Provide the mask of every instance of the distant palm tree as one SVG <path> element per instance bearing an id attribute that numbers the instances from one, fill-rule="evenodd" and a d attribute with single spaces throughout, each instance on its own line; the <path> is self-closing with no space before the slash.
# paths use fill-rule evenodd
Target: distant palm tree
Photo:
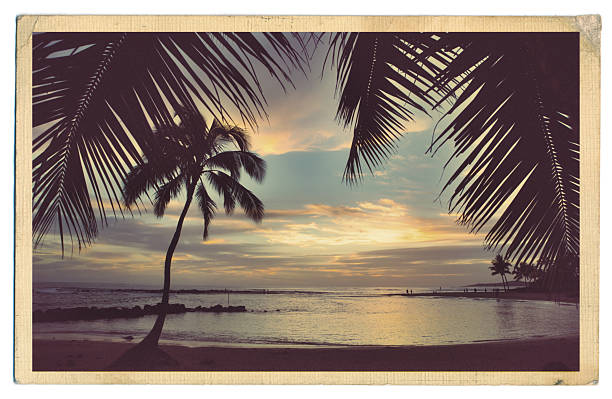
<path id="1" fill-rule="evenodd" d="M 527 287 L 527 281 L 530 277 L 532 273 L 533 267 L 530 263 L 522 262 L 515 265 L 512 272 L 514 276 L 514 280 L 517 281 L 523 280 L 526 289 Z"/>
<path id="2" fill-rule="evenodd" d="M 578 34 L 568 33 L 341 33 L 330 34 L 328 57 L 336 70 L 338 98 L 337 119 L 342 124 L 353 129 L 353 140 L 343 178 L 351 184 L 362 179 L 364 166 L 371 172 L 395 151 L 405 123 L 410 122 L 416 113 L 427 115 L 441 112 L 440 130 L 435 129 L 429 151 L 434 153 L 446 143 L 453 145 L 454 150 L 445 167 L 455 159 L 460 159 L 441 191 L 454 189 L 449 202 L 449 210 L 460 214 L 458 221 L 477 233 L 482 227 L 488 230 L 485 242 L 487 249 L 505 250 L 505 255 L 515 262 L 532 262 L 541 257 L 549 259 L 552 270 L 559 259 L 579 255 L 579 114 L 578 110 L 579 54 Z"/>
<path id="3" fill-rule="evenodd" d="M 154 202 L 154 212 L 157 217 L 162 217 L 170 200 L 176 197 L 184 190 L 186 194 L 185 202 L 165 257 L 163 293 L 158 316 L 152 329 L 139 345 L 137 352 L 157 347 L 166 316 L 169 299 L 171 265 L 173 254 L 179 241 L 184 220 L 195 195 L 204 220 L 203 239 L 207 239 L 209 225 L 215 215 L 217 206 L 209 194 L 213 190 L 223 197 L 225 213 L 231 214 L 237 204 L 242 208 L 247 216 L 256 222 L 260 222 L 265 213 L 263 203 L 250 191 L 239 182 L 242 169 L 257 182 L 263 181 L 265 173 L 265 161 L 250 151 L 249 141 L 245 131 L 239 128 L 224 126 L 215 119 L 210 127 L 199 113 L 185 109 L 179 112 L 180 122 L 173 126 L 162 129 L 154 133 L 155 157 L 146 160 L 129 172 L 123 192 L 125 206 L 130 207 L 151 189 L 155 191 Z"/>
<path id="4" fill-rule="evenodd" d="M 530 264 L 530 268 L 528 271 L 528 275 L 527 273 L 526 278 L 529 282 L 529 286 L 533 287 L 538 279 L 542 271 L 535 266 Z"/>
<path id="5" fill-rule="evenodd" d="M 488 268 L 492 271 L 491 275 L 500 275 L 503 283 L 504 291 L 508 291 L 509 289 L 507 281 L 506 274 L 510 274 L 510 269 L 511 264 L 500 254 L 499 254 L 491 261 L 492 265 Z"/>

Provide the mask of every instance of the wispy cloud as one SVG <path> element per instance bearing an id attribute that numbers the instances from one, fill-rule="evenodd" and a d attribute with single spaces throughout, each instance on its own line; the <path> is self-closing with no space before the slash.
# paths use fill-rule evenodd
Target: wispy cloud
<path id="1" fill-rule="evenodd" d="M 361 251 L 345 254 L 325 253 L 298 255 L 283 255 L 266 251 L 251 245 L 218 243 L 205 248 L 204 252 L 198 250 L 198 244 L 186 245 L 175 255 L 173 265 L 174 283 L 178 285 L 222 285 L 234 287 L 243 286 L 296 286 L 329 285 L 345 285 L 430 286 L 442 284 L 466 284 L 477 280 L 488 265 L 487 261 L 479 258 L 482 254 L 482 248 L 478 246 L 439 246 L 408 248 L 390 248 L 385 250 Z M 87 276 L 93 272 L 98 276 L 97 281 L 120 281 L 135 284 L 155 284 L 160 282 L 163 263 L 163 253 L 133 248 L 129 250 L 100 242 L 96 248 L 84 256 L 62 260 L 57 259 L 38 263 L 35 272 L 35 279 L 53 280 L 53 276 L 66 275 L 73 281 L 87 281 Z"/>
<path id="2" fill-rule="evenodd" d="M 400 243 L 412 245 L 421 245 L 426 242 L 430 245 L 438 243 L 468 243 L 482 240 L 481 236 L 469 236 L 464 230 L 448 218 L 425 218 L 420 216 L 417 211 L 406 205 L 387 198 L 372 202 L 360 202 L 352 206 L 335 206 L 319 204 L 308 204 L 302 209 L 280 211 L 277 215 L 292 216 L 292 222 L 269 227 L 264 223 L 252 232 L 264 236 L 269 242 L 302 247 L 317 247 L 342 246 L 344 251 L 353 251 L 356 246 L 364 246 L 368 247 L 396 245 Z"/>

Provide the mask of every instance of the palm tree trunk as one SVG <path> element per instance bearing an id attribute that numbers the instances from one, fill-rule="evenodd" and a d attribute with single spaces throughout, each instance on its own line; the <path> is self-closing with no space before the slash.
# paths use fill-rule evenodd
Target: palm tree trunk
<path id="1" fill-rule="evenodd" d="M 164 270 L 164 279 L 162 299 L 159 308 L 159 314 L 152 329 L 139 345 L 157 346 L 160 337 L 167 313 L 169 301 L 169 296 L 171 273 L 171 263 L 173 255 L 179 240 L 184 220 L 192 201 L 195 187 L 195 182 L 192 182 L 188 188 L 187 193 L 187 199 L 178 221 L 176 229 L 166 254 Z"/>

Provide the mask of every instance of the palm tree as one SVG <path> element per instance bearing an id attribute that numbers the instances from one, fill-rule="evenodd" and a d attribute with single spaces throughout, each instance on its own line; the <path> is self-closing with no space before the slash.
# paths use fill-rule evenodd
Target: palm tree
<path id="1" fill-rule="evenodd" d="M 34 33 L 32 38 L 33 162 L 33 242 L 38 246 L 50 230 L 58 230 L 63 255 L 66 237 L 74 241 L 72 248 L 86 246 L 96 237 L 100 225 L 106 225 L 108 203 L 115 217 L 123 215 L 125 211 L 119 193 L 132 166 L 143 164 L 154 130 L 159 130 L 171 123 L 173 114 L 181 107 L 204 108 L 221 122 L 234 124 L 233 119 L 241 120 L 241 125 L 256 126 L 259 118 L 266 118 L 266 100 L 260 82 L 261 70 L 285 89 L 292 86 L 291 71 L 304 69 L 308 56 L 302 34 L 262 33 L 71 33 L 59 32 L 55 33 Z"/>
<path id="2" fill-rule="evenodd" d="M 501 277 L 504 289 L 507 292 L 509 288 L 507 281 L 506 274 L 510 274 L 510 269 L 511 264 L 500 254 L 499 254 L 491 261 L 492 265 L 488 268 L 492 271 L 491 275 L 500 275 Z"/>
<path id="3" fill-rule="evenodd" d="M 117 363 L 121 366 L 125 366 L 126 362 L 140 361 L 143 354 L 148 355 L 157 348 L 167 312 L 169 297 L 172 258 L 179 240 L 184 220 L 195 195 L 204 220 L 203 239 L 207 240 L 209 225 L 215 215 L 217 207 L 210 195 L 211 191 L 217 192 L 223 199 L 225 212 L 230 215 L 238 204 L 249 218 L 259 223 L 264 215 L 264 204 L 250 191 L 239 182 L 242 169 L 257 182 L 263 181 L 265 173 L 265 161 L 250 151 L 249 141 L 245 131 L 239 128 L 225 126 L 215 120 L 209 128 L 202 115 L 197 112 L 185 109 L 179 112 L 180 123 L 158 130 L 154 134 L 155 156 L 134 167 L 128 174 L 123 191 L 124 205 L 129 208 L 134 205 L 139 198 L 150 190 L 154 190 L 154 212 L 157 217 L 162 217 L 170 200 L 177 197 L 182 191 L 186 192 L 185 202 L 165 257 L 163 293 L 158 316 L 151 331 L 134 350 L 125 354 Z M 233 151 L 227 148 L 234 146 Z"/>
<path id="4" fill-rule="evenodd" d="M 393 152 L 404 125 L 417 113 L 441 113 L 429 150 L 433 155 L 446 143 L 452 143 L 454 150 L 445 167 L 454 159 L 460 160 L 441 191 L 452 190 L 448 210 L 460 214 L 458 222 L 477 232 L 484 228 L 489 229 L 484 242 L 487 249 L 500 251 L 517 263 L 546 257 L 554 270 L 558 259 L 579 255 L 579 184 L 578 35 L 570 33 L 339 33 L 330 35 L 328 56 L 336 70 L 339 99 L 337 117 L 340 123 L 353 128 L 353 140 L 343 178 L 350 183 L 359 181 L 363 173 L 361 163 L 365 162 L 370 171 L 381 164 Z"/>
<path id="5" fill-rule="evenodd" d="M 534 286 L 540 275 L 541 270 L 536 266 L 530 264 L 530 269 L 528 270 L 528 274 L 526 275 L 526 279 L 529 280 L 529 286 L 532 287 Z"/>
<path id="6" fill-rule="evenodd" d="M 523 280 L 526 289 L 527 287 L 527 281 L 530 277 L 532 275 L 533 267 L 530 263 L 522 262 L 515 265 L 513 269 L 514 280 L 517 281 Z"/>

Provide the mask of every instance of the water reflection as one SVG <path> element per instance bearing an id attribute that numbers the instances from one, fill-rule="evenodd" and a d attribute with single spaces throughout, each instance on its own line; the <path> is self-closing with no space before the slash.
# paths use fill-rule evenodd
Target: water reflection
<path id="1" fill-rule="evenodd" d="M 251 312 L 236 314 L 189 313 L 168 316 L 162 339 L 166 341 L 196 344 L 337 345 L 426 345 L 546 336 L 577 335 L 579 330 L 578 308 L 571 306 L 560 306 L 552 302 L 487 299 L 381 296 L 380 289 L 362 289 L 351 291 L 344 289 L 328 290 L 318 294 L 296 293 L 263 295 L 237 294 L 231 296 L 231 304 L 245 305 Z M 72 334 L 79 336 L 103 337 L 120 340 L 122 336 L 131 335 L 137 338 L 146 335 L 154 321 L 154 317 L 60 323 L 34 323 L 34 334 Z M 171 302 L 179 302 L 191 307 L 199 305 L 210 306 L 228 301 L 225 295 L 207 295 L 183 294 L 174 296 Z M 97 300 L 108 307 L 118 302 L 120 306 L 155 303 L 156 295 L 136 295 L 130 298 L 112 298 L 101 294 Z M 46 302 L 38 298 L 38 302 L 56 305 L 59 299 L 47 298 Z M 97 299 L 90 297 L 89 302 Z"/>

